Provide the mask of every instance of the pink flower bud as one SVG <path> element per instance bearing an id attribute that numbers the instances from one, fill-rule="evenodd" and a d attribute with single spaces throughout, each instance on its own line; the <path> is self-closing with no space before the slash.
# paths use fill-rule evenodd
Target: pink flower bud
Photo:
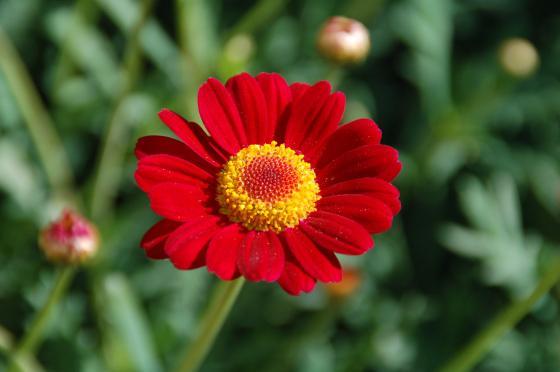
<path id="1" fill-rule="evenodd" d="M 339 16 L 336 16 L 329 19 L 323 26 L 318 36 L 317 47 L 320 53 L 326 58 L 338 64 L 356 63 L 364 60 L 368 53 L 370 48 L 370 39 L 368 29 L 361 23 L 353 19 Z"/>
<path id="2" fill-rule="evenodd" d="M 77 264 L 82 263 L 90 258 L 96 253 L 98 246 L 98 233 L 96 227 L 82 216 L 71 210 L 65 209 L 59 218 L 51 223 L 41 230 L 39 237 L 39 245 L 49 260 L 62 263 L 71 264 Z"/>

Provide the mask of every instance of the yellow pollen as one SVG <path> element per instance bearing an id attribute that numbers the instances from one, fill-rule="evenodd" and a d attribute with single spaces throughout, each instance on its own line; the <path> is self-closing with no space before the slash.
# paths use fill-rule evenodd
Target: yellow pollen
<path id="1" fill-rule="evenodd" d="M 274 140 L 270 143 L 263 145 L 251 145 L 241 150 L 226 163 L 218 176 L 216 199 L 220 206 L 220 212 L 228 217 L 231 221 L 239 223 L 250 230 L 254 230 L 279 232 L 287 228 L 296 226 L 300 220 L 305 219 L 311 212 L 315 211 L 315 204 L 320 198 L 318 185 L 315 179 L 315 173 L 308 162 L 303 160 L 303 155 L 299 155 L 283 144 L 278 145 Z"/>

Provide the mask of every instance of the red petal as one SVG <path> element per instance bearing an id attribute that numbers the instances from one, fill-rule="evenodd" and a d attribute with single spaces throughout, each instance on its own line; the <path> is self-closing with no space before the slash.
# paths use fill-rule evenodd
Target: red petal
<path id="1" fill-rule="evenodd" d="M 207 82 L 200 87 L 198 94 L 198 103 L 200 115 L 208 131 L 214 140 L 227 152 L 232 155 L 238 152 L 242 148 L 248 145 L 247 137 L 238 110 L 232 97 L 223 85 L 216 79 L 210 78 Z"/>
<path id="2" fill-rule="evenodd" d="M 176 268 L 185 270 L 189 269 L 193 269 L 204 265 L 205 259 L 205 249 L 209 240 L 219 228 L 218 224 L 219 218 L 212 216 L 204 216 L 206 217 L 194 219 L 184 224 L 169 236 L 164 248 L 166 253 Z"/>
<path id="3" fill-rule="evenodd" d="M 394 216 L 400 211 L 401 205 L 399 198 L 400 193 L 399 193 L 398 189 L 386 181 L 376 178 L 358 178 L 334 184 L 321 190 L 321 194 L 323 197 L 343 194 L 359 194 L 375 198 L 386 204 L 392 211 Z"/>
<path id="4" fill-rule="evenodd" d="M 336 195 L 321 198 L 317 203 L 317 210 L 334 213 L 348 218 L 360 224 L 369 232 L 374 234 L 383 232 L 389 229 L 392 223 L 393 214 L 389 207 L 382 202 L 376 199 L 367 196 L 346 194 L 347 195 Z"/>
<path id="5" fill-rule="evenodd" d="M 293 149 L 303 151 L 307 158 L 313 157 L 312 151 L 326 139 L 336 128 L 342 116 L 344 110 L 345 100 L 342 93 L 330 94 L 331 86 L 327 81 L 322 81 L 307 89 L 304 94 L 292 102 L 290 116 L 286 125 L 285 136 L 284 143 Z"/>
<path id="6" fill-rule="evenodd" d="M 317 164 L 317 168 L 320 168 L 338 156 L 355 148 L 365 145 L 372 145 L 380 143 L 381 135 L 381 131 L 372 119 L 357 119 L 340 127 L 327 139 L 326 144 L 322 150 L 322 154 Z"/>
<path id="7" fill-rule="evenodd" d="M 385 180 L 391 181 L 395 179 L 402 169 L 402 165 L 400 161 L 396 161 L 396 162 L 389 164 L 383 171 L 379 173 L 378 177 Z"/>
<path id="8" fill-rule="evenodd" d="M 270 231 L 250 231 L 245 237 L 241 245 L 238 265 L 240 270 L 244 277 L 251 281 L 265 281 L 272 282 L 278 279 L 282 273 L 284 266 L 284 249 L 276 234 Z"/>
<path id="9" fill-rule="evenodd" d="M 291 93 L 292 97 L 292 101 L 293 101 L 300 98 L 311 86 L 310 84 L 297 82 L 295 83 L 294 83 L 289 86 Z"/>
<path id="10" fill-rule="evenodd" d="M 168 236 L 179 227 L 181 223 L 164 219 L 158 222 L 149 229 L 144 235 L 140 244 L 140 245 L 145 251 L 147 256 L 154 259 L 161 259 L 168 258 L 164 250 L 164 246 Z"/>
<path id="11" fill-rule="evenodd" d="M 135 149 L 135 154 L 138 159 L 151 155 L 160 154 L 166 154 L 186 159 L 188 159 L 191 153 L 184 143 L 169 137 L 161 136 L 157 136 L 145 136 L 138 139 Z"/>
<path id="12" fill-rule="evenodd" d="M 268 114 L 268 125 L 262 126 L 266 130 L 264 140 L 265 143 L 272 141 L 277 128 L 286 109 L 292 99 L 290 88 L 282 76 L 275 73 L 261 73 L 256 78 L 260 86 L 265 98 Z"/>
<path id="13" fill-rule="evenodd" d="M 167 125 L 190 149 L 202 159 L 206 161 L 215 167 L 219 167 L 228 158 L 219 152 L 219 148 L 210 137 L 209 138 L 198 124 L 188 121 L 178 114 L 168 109 L 164 109 L 159 112 L 159 116 L 163 123 Z"/>
<path id="14" fill-rule="evenodd" d="M 138 140 L 135 150 L 136 157 L 140 160 L 147 156 L 164 154 L 184 159 L 213 174 L 217 172 L 218 168 L 212 165 L 208 162 L 202 159 L 199 155 L 194 152 L 183 143 L 172 138 L 161 136 L 145 136 Z"/>
<path id="15" fill-rule="evenodd" d="M 287 258 L 282 275 L 278 280 L 279 285 L 288 293 L 292 295 L 299 295 L 302 291 L 307 293 L 313 290 L 316 281 L 303 270 L 298 264 L 294 262 L 293 258 Z"/>
<path id="16" fill-rule="evenodd" d="M 226 82 L 226 87 L 236 103 L 246 134 L 248 143 L 253 144 L 264 144 L 268 136 L 269 131 L 267 127 L 269 122 L 266 102 L 264 94 L 255 78 L 246 73 L 242 73 L 231 78 Z"/>
<path id="17" fill-rule="evenodd" d="M 283 114 L 279 118 L 275 132 L 274 137 L 278 142 L 283 143 L 285 142 L 287 127 L 288 123 L 290 119 L 294 100 L 300 99 L 303 95 L 311 86 L 306 83 L 294 83 L 289 86 L 291 100 L 287 105 Z"/>
<path id="18" fill-rule="evenodd" d="M 305 137 L 301 150 L 312 163 L 315 163 L 317 158 L 322 154 L 321 150 L 327 140 L 335 131 L 342 118 L 345 108 L 345 98 L 344 94 L 340 92 L 336 92 L 330 96 L 325 105 L 320 112 L 315 118 L 308 132 Z"/>
<path id="19" fill-rule="evenodd" d="M 215 234 L 209 244 L 206 256 L 206 262 L 208 271 L 216 274 L 220 279 L 227 280 L 231 280 L 239 276 L 239 271 L 237 267 L 237 263 L 240 247 L 245 235 L 238 224 L 233 224 L 224 228 Z"/>
<path id="20" fill-rule="evenodd" d="M 147 193 L 155 185 L 168 182 L 189 184 L 195 186 L 203 188 L 214 181 L 214 177 L 206 171 L 191 163 L 181 158 L 168 155 L 163 154 L 159 155 L 152 155 L 144 157 L 139 161 L 137 169 L 135 173 L 135 178 L 139 187 Z"/>
<path id="21" fill-rule="evenodd" d="M 342 276 L 342 272 L 340 264 L 334 253 L 322 249 L 318 247 L 302 232 L 296 228 L 294 229 L 288 229 L 284 231 L 283 236 L 290 251 L 302 268 L 311 276 L 323 282 L 337 282 L 341 280 Z"/>
<path id="22" fill-rule="evenodd" d="M 202 204 L 208 200 L 208 196 L 203 193 L 198 187 L 177 183 L 163 183 L 152 187 L 149 191 L 148 196 L 151 202 L 151 208 L 160 216 L 176 221 L 186 221 L 196 217 L 202 216 L 208 213 Z"/>
<path id="23" fill-rule="evenodd" d="M 325 187 L 333 184 L 351 179 L 366 177 L 375 177 L 380 178 L 386 181 L 391 181 L 400 170 L 400 164 L 398 160 L 398 153 L 394 148 L 383 145 L 365 145 L 342 154 L 322 168 L 317 170 L 317 177 L 321 186 Z"/>
<path id="24" fill-rule="evenodd" d="M 317 211 L 300 223 L 300 228 L 320 247 L 339 253 L 351 255 L 357 255 L 362 254 L 373 247 L 373 241 L 367 231 L 357 223 L 345 217 L 333 213 Z"/>

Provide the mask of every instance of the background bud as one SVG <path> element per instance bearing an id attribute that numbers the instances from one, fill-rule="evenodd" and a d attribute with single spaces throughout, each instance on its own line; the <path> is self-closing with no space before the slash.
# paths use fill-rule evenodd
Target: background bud
<path id="1" fill-rule="evenodd" d="M 326 58 L 336 63 L 342 64 L 359 62 L 365 59 L 370 49 L 370 39 L 368 30 L 363 24 L 355 20 L 346 17 L 336 16 L 326 21 L 318 35 L 317 44 L 318 51 Z"/>
<path id="2" fill-rule="evenodd" d="M 536 69 L 539 63 L 539 55 L 532 43 L 525 39 L 521 38 L 512 38 L 504 41 L 500 47 L 499 56 L 500 63 L 506 72 L 516 77 L 526 77 L 532 74 Z"/>
<path id="3" fill-rule="evenodd" d="M 39 245 L 49 260 L 56 262 L 71 264 L 79 264 L 89 259 L 96 253 L 98 246 L 98 233 L 96 228 L 87 220 L 82 216 L 71 210 L 65 209 L 59 218 L 47 226 L 40 232 L 39 241 Z"/>
<path id="4" fill-rule="evenodd" d="M 343 273 L 343 277 L 341 281 L 337 283 L 332 283 L 326 284 L 326 288 L 329 295 L 334 299 L 343 299 L 348 297 L 355 293 L 359 287 L 361 283 L 361 274 L 359 270 L 355 268 L 346 268 Z"/>
<path id="5" fill-rule="evenodd" d="M 255 43 L 252 37 L 247 34 L 237 34 L 230 38 L 226 43 L 219 61 L 218 69 L 221 76 L 231 76 L 248 69 L 248 65 L 255 51 Z"/>

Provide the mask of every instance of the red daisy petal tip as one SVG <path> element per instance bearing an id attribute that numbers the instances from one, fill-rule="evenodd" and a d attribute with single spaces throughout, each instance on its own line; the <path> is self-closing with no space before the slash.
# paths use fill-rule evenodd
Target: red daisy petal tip
<path id="1" fill-rule="evenodd" d="M 168 258 L 179 269 L 192 269 L 203 266 L 222 280 L 232 280 L 240 276 L 252 281 L 276 282 L 289 294 L 296 295 L 312 291 L 317 281 L 329 283 L 341 281 L 342 270 L 337 254 L 360 255 L 373 247 L 372 235 L 388 230 L 401 207 L 398 190 L 391 183 L 401 169 L 397 150 L 381 144 L 381 131 L 372 119 L 359 119 L 346 124 L 340 123 L 345 107 L 345 98 L 341 92 L 332 92 L 331 84 L 323 80 L 313 85 L 297 82 L 290 85 L 277 73 L 261 73 L 255 77 L 243 72 L 229 79 L 225 85 L 213 78 L 208 79 L 199 89 L 198 105 L 204 128 L 167 109 L 160 110 L 159 116 L 179 140 L 161 136 L 149 136 L 139 139 L 135 151 L 138 161 L 135 178 L 139 186 L 148 196 L 152 210 L 163 218 L 146 233 L 140 245 L 148 257 L 156 259 Z"/>

